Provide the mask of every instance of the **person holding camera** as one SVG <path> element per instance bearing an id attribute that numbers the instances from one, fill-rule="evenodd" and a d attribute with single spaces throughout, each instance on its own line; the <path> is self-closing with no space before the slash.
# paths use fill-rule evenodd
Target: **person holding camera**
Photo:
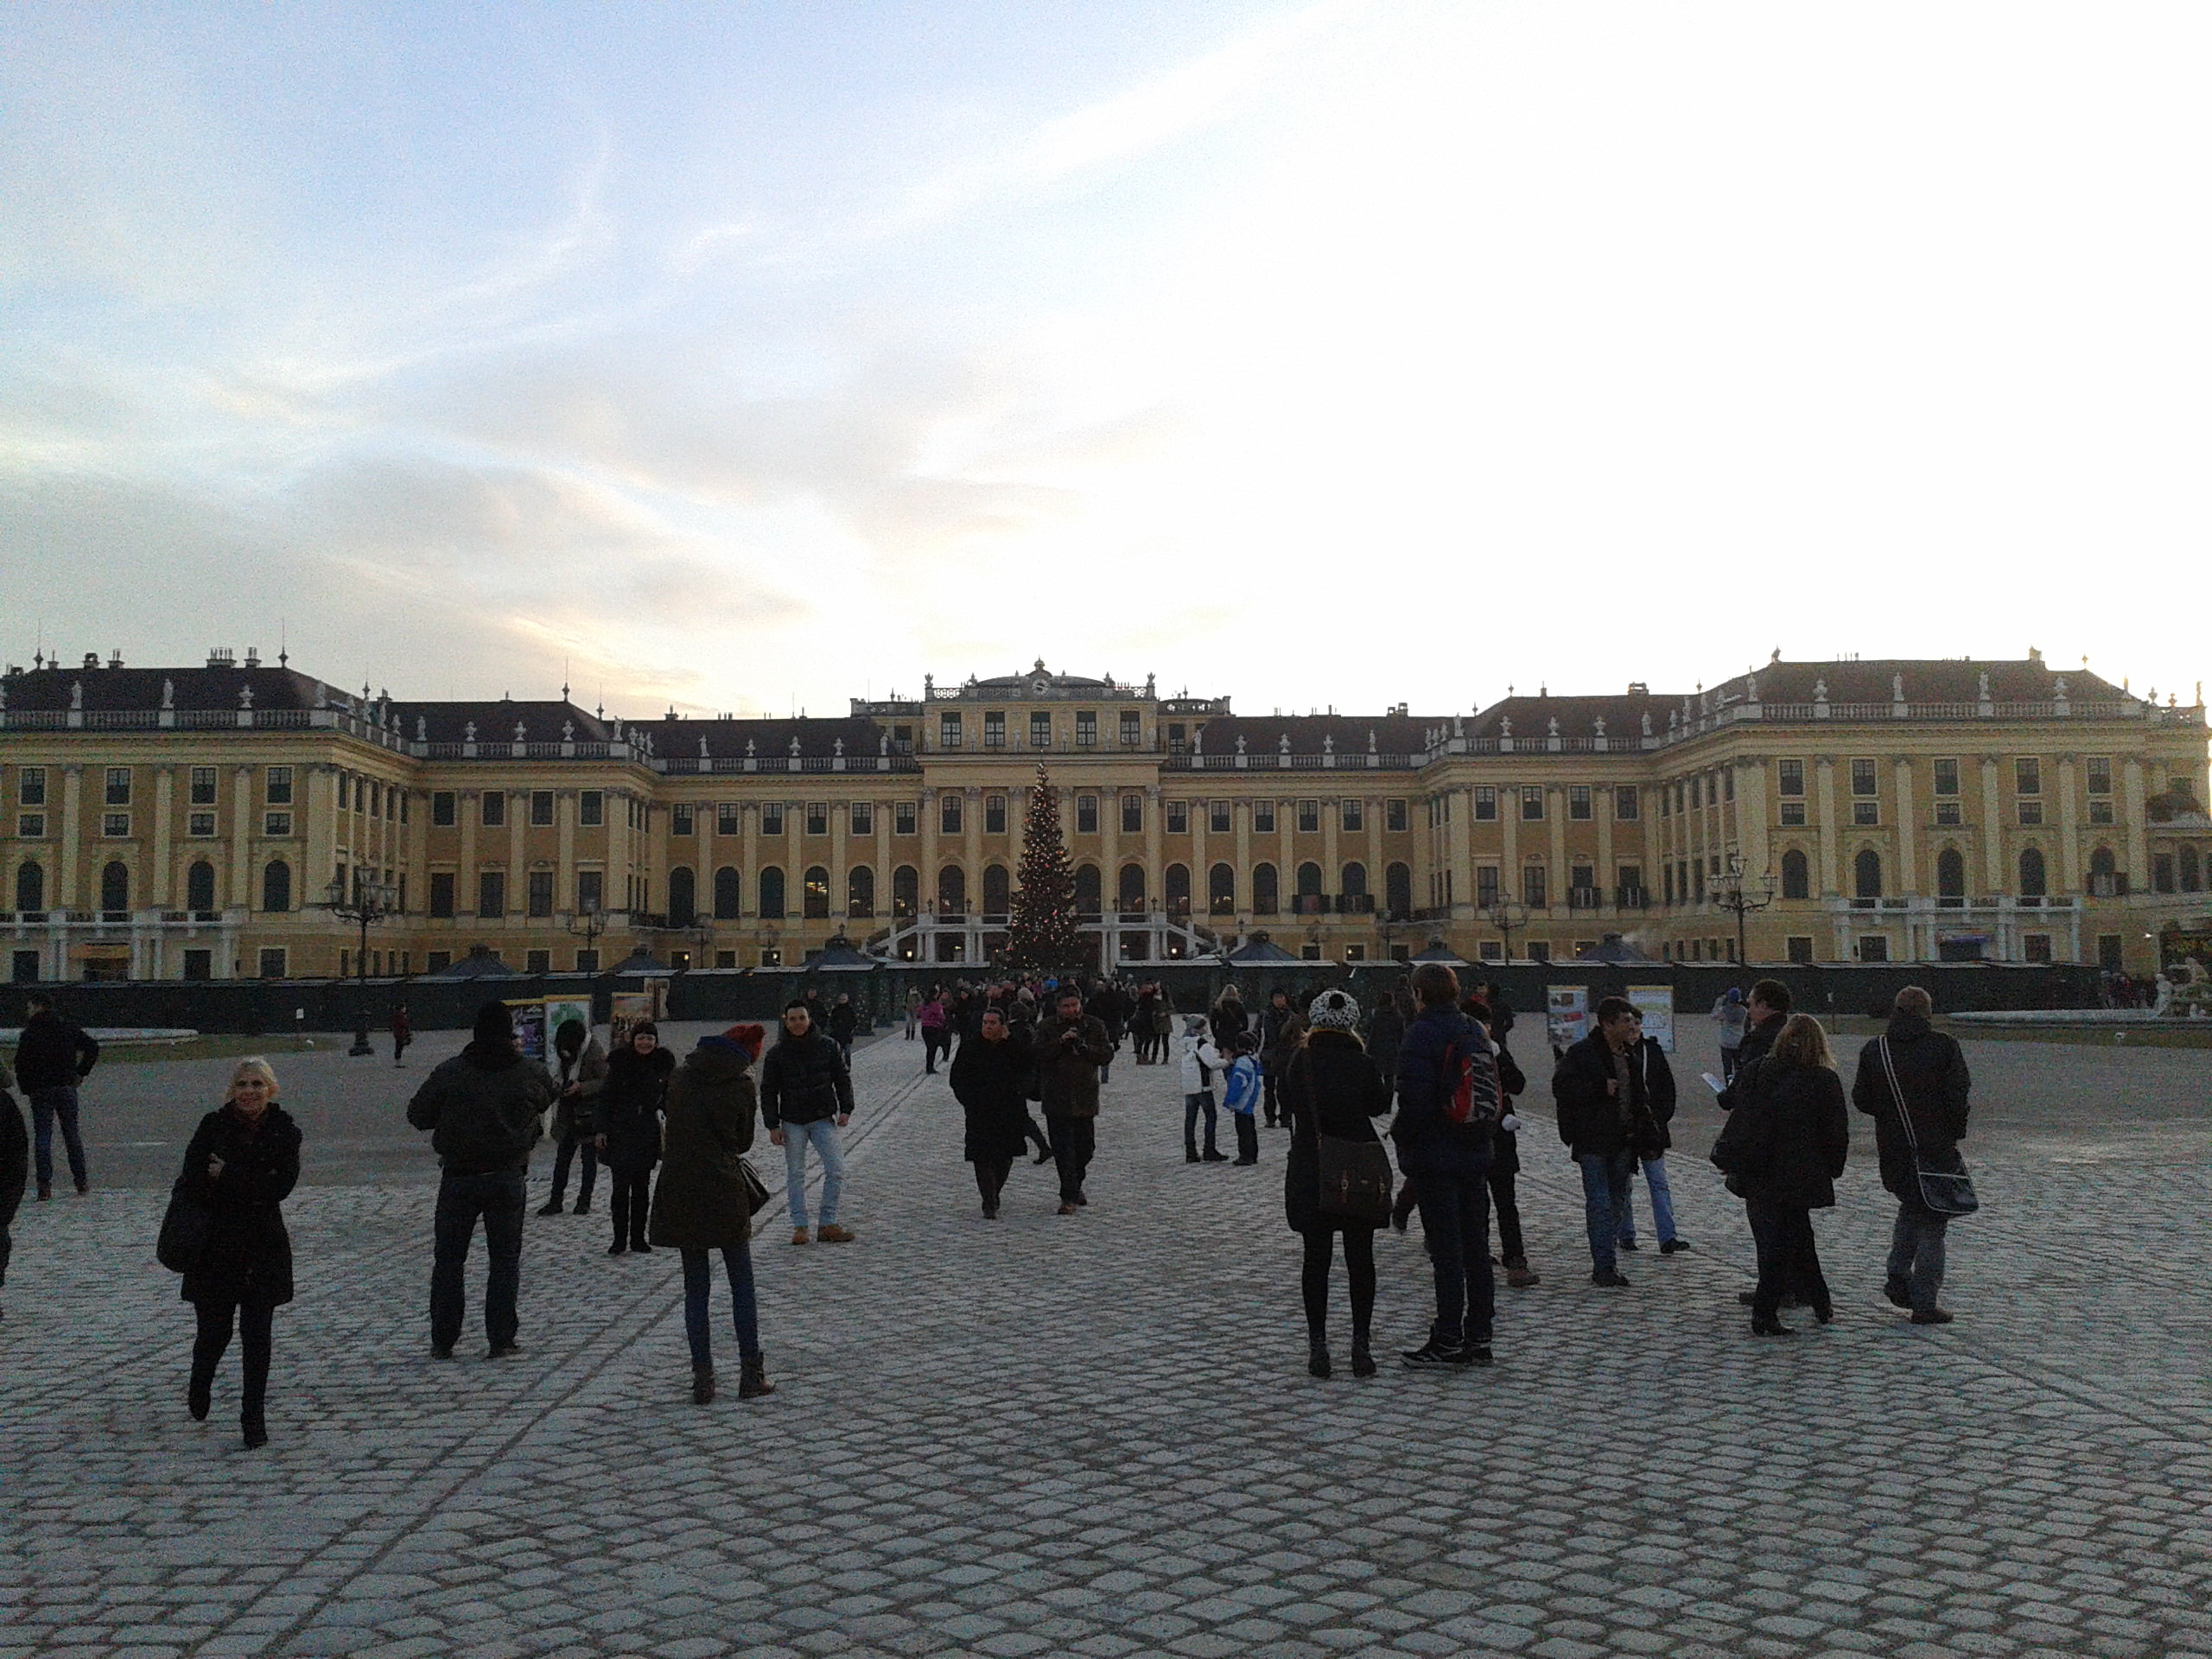
<path id="1" fill-rule="evenodd" d="M 1072 1216 L 1087 1205 L 1084 1184 L 1095 1149 L 1095 1131 L 1100 1101 L 1099 1068 L 1106 1064 L 1113 1050 L 1103 1021 L 1085 1013 L 1080 990 L 1071 982 L 1058 991 L 1052 1016 L 1041 1023 L 1033 1049 L 1037 1060 L 1037 1085 L 1059 1180 L 1059 1215 Z"/>

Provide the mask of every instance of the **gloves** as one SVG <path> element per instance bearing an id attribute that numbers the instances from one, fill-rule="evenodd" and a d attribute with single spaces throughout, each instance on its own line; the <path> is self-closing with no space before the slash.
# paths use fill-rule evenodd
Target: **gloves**
<path id="1" fill-rule="evenodd" d="M 1514 1113 L 1508 1111 L 1500 1118 L 1498 1127 L 1507 1132 L 1516 1132 L 1521 1127 L 1521 1122 Z"/>

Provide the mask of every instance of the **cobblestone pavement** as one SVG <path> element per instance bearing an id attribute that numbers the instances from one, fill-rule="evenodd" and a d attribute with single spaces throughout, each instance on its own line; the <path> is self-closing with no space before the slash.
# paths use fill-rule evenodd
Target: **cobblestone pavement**
<path id="1" fill-rule="evenodd" d="M 270 1448 L 238 1446 L 230 1373 L 204 1426 L 181 1409 L 191 1319 L 149 1255 L 162 1194 L 153 1185 L 25 1206 L 0 1344 L 0 1659 L 27 1654 L 1056 1654 L 1986 1655 L 2212 1653 L 2212 1321 L 2207 1318 L 2209 1056 L 2149 1056 L 2156 1103 L 2106 1130 L 2101 1053 L 2005 1044 L 2024 1079 L 2072 1072 L 2080 1122 L 2038 1109 L 2012 1129 L 1990 1087 L 1973 1154 L 1988 1210 L 1953 1231 L 1952 1327 L 1910 1328 L 1876 1295 L 1888 1214 L 1864 1139 L 1821 1243 L 1842 1301 L 1837 1325 L 1784 1344 L 1751 1340 L 1734 1300 L 1751 1257 L 1740 1212 L 1700 1158 L 1716 1114 L 1699 1097 L 1670 1164 L 1689 1255 L 1629 1257 L 1630 1292 L 1588 1287 L 1576 1191 L 1541 1109 L 1531 1110 L 1522 1198 L 1541 1287 L 1502 1295 L 1496 1369 L 1484 1373 L 1306 1378 L 1294 1240 L 1281 1225 L 1281 1135 L 1268 1133 L 1259 1169 L 1184 1166 L 1173 1071 L 1116 1064 L 1086 1214 L 1056 1217 L 1048 1169 L 1017 1169 L 1004 1222 L 979 1220 L 949 1092 L 896 1037 L 863 1051 L 847 1211 L 858 1244 L 791 1249 L 771 1224 L 755 1249 L 774 1396 L 691 1407 L 674 1254 L 607 1259 L 602 1216 L 530 1222 L 519 1359 L 431 1361 L 424 1327 L 432 1179 L 404 1132 L 360 1129 L 393 1150 L 369 1184 L 308 1185 L 291 1201 L 302 1298 L 278 1315 Z M 1410 1346 L 1426 1324 L 1419 1233 L 1383 1239 L 1380 1338 Z M 140 1081 L 133 1139 L 178 1141 L 207 1091 Z M 355 1072 L 327 1110 L 391 1123 L 409 1080 Z M 288 1094 L 325 1073 L 290 1068 Z"/>

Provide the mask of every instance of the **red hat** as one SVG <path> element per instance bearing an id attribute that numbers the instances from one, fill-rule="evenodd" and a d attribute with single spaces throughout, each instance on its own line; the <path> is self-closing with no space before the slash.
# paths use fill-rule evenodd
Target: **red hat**
<path id="1" fill-rule="evenodd" d="M 766 1035 L 764 1028 L 757 1023 L 740 1023 L 728 1028 L 721 1034 L 727 1039 L 738 1044 L 745 1049 L 749 1057 L 757 1061 L 760 1057 Z"/>

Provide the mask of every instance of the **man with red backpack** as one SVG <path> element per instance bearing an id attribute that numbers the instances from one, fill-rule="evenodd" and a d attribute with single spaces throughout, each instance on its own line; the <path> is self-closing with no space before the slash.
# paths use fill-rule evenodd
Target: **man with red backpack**
<path id="1" fill-rule="evenodd" d="M 1436 1311 L 1428 1342 L 1401 1357 L 1414 1368 L 1491 1365 L 1495 1287 L 1489 1249 L 1489 1194 L 1486 1179 L 1502 1099 L 1492 1046 L 1482 1028 L 1459 1008 L 1457 976 L 1441 963 L 1424 963 L 1414 971 L 1411 986 L 1421 1011 L 1407 1029 L 1398 1050 L 1396 1086 L 1400 1108 L 1391 1132 L 1397 1144 L 1400 1166 L 1414 1185 L 1435 1281 Z"/>

